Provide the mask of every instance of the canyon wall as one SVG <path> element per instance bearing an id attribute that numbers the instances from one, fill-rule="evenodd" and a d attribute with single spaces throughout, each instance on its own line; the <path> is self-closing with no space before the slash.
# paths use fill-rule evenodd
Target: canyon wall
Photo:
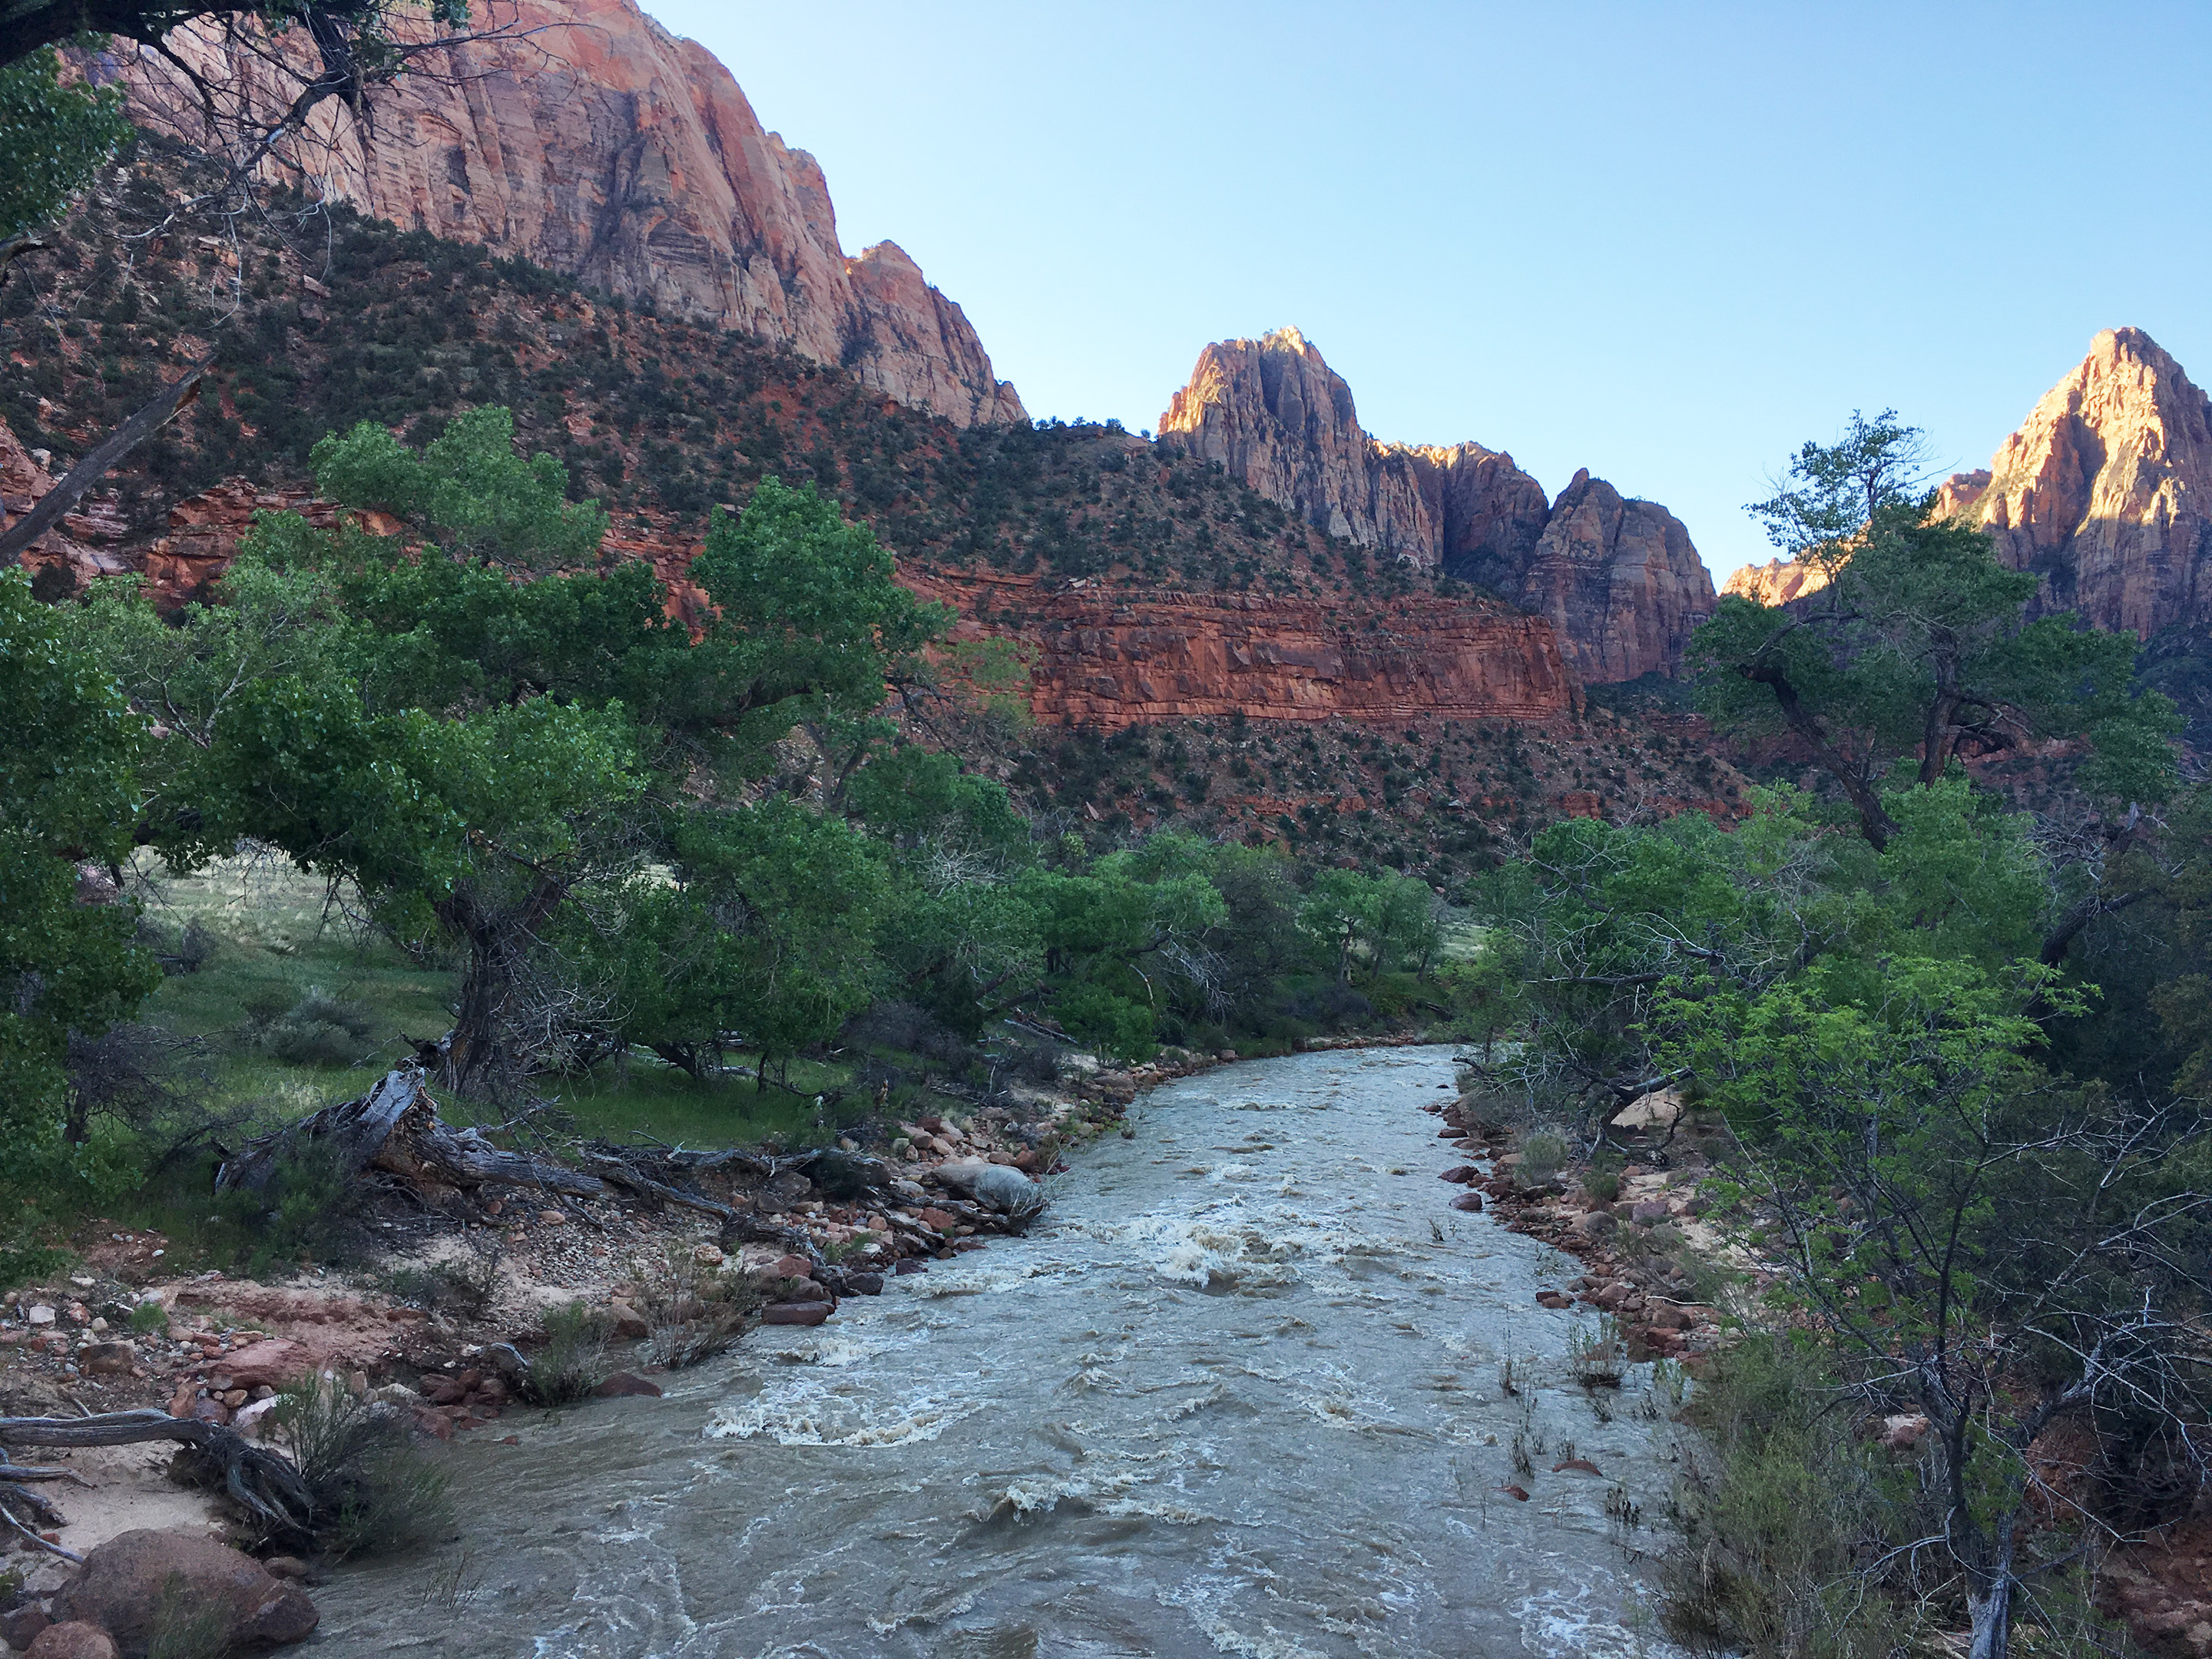
<path id="1" fill-rule="evenodd" d="M 1553 622 L 1571 665 L 1584 681 L 1607 683 L 1677 672 L 1690 633 L 1716 603 L 1711 580 L 1681 524 L 1657 504 L 1630 500 L 1583 471 L 1555 501 L 1505 453 L 1468 442 L 1445 447 L 1382 444 L 1359 427 L 1350 388 L 1296 329 L 1282 329 L 1259 338 L 1210 343 L 1160 421 L 1159 434 L 1222 465 L 1251 489 L 1334 536 L 1471 580 Z"/>
<path id="2" fill-rule="evenodd" d="M 2212 402 L 2145 331 L 2124 327 L 2099 333 L 2083 362 L 2041 399 L 2023 425 L 2003 441 L 1987 470 L 1956 475 L 1942 488 L 1942 507 L 1984 527 L 2005 563 L 2039 577 L 2039 610 L 2075 611 L 2098 627 L 2148 636 L 2171 625 L 2212 622 Z"/>
<path id="3" fill-rule="evenodd" d="M 1341 604 L 1294 597 L 1200 591 L 1133 595 L 1126 591 L 1051 590 L 1028 576 L 902 570 L 898 580 L 923 596 L 951 604 L 965 617 L 1015 611 L 1022 616 L 1021 638 L 1039 648 L 1030 675 L 1032 710 L 1046 724 L 1101 730 L 1238 714 L 1255 720 L 1404 723 L 1416 720 L 1500 719 L 1540 722 L 1578 712 L 1581 696 L 1547 623 L 1491 602 L 1429 599 L 1375 602 L 1349 613 Z M 963 633 L 981 635 L 976 623 L 963 621 Z"/>
<path id="4" fill-rule="evenodd" d="M 319 106 L 314 132 L 292 155 L 328 196 L 401 225 L 522 257 L 624 299 L 784 343 L 817 362 L 842 365 L 874 390 L 964 425 L 1025 419 L 1014 387 L 994 378 L 988 355 L 960 307 L 929 285 L 905 252 L 886 241 L 850 258 L 842 252 L 826 182 L 814 158 L 765 131 L 730 71 L 704 49 L 664 29 L 628 0 L 518 0 L 499 10 L 510 37 L 465 45 L 376 93 L 361 120 L 336 100 Z M 198 106 L 172 68 L 148 52 L 119 65 L 137 121 L 196 143 L 208 141 Z M 216 24 L 176 30 L 168 44 L 268 106 L 289 92 L 280 72 L 257 58 L 227 49 Z"/>

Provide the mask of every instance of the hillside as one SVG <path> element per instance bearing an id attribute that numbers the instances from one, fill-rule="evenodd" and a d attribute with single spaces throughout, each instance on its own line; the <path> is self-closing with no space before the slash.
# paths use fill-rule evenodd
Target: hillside
<path id="1" fill-rule="evenodd" d="M 1560 812 L 1727 800 L 1731 773 L 1705 753 L 1694 721 L 1667 732 L 1588 708 L 1547 624 L 1431 572 L 1330 538 L 1171 442 L 1147 442 L 1111 426 L 967 427 L 899 404 L 853 375 L 755 337 L 642 312 L 521 261 L 340 212 L 325 268 L 302 277 L 270 237 L 231 249 L 186 237 L 156 240 L 126 269 L 96 229 L 157 191 L 180 161 L 172 156 L 85 210 L 33 273 L 0 297 L 0 348 L 21 369 L 0 392 L 0 417 L 56 471 L 194 352 L 212 353 L 209 392 L 33 554 L 43 592 L 56 598 L 103 569 L 143 569 L 176 600 L 202 591 L 256 508 L 307 501 L 308 449 L 325 434 L 368 419 L 426 438 L 460 407 L 499 403 L 514 410 L 524 442 L 563 460 L 575 495 L 599 495 L 617 512 L 608 548 L 679 579 L 714 504 L 738 504 L 763 476 L 815 482 L 873 524 L 915 586 L 957 603 L 963 640 L 1010 639 L 1028 659 L 1021 719 L 1013 734 L 938 704 L 908 716 L 1080 826 L 1109 836 L 1176 818 L 1206 830 L 1453 873 L 1500 838 Z M 947 681 L 966 684 L 956 649 Z"/>

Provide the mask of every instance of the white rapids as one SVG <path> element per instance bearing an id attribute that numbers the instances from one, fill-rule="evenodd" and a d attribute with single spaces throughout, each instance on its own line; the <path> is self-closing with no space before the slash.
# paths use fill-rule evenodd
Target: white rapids
<path id="1" fill-rule="evenodd" d="M 510 1413 L 517 1447 L 481 1439 L 456 1448 L 464 1536 L 435 1556 L 368 1563 L 323 1586 L 316 1653 L 668 1659 L 1110 1659 L 1671 1656 L 1646 1610 L 1641 1559 L 1674 1476 L 1671 1437 L 1653 1417 L 1646 1370 L 1593 1396 L 1574 1386 L 1565 1354 L 1578 1317 L 1534 1302 L 1579 1270 L 1547 1248 L 1448 1206 L 1449 1152 L 1420 1104 L 1448 1098 L 1449 1048 L 1333 1051 L 1228 1066 L 1154 1091 L 1131 1112 L 1135 1134 L 1080 1153 L 1036 1229 L 846 1303 L 828 1327 L 757 1332 L 732 1357 L 681 1376 L 664 1401 L 613 1401 L 536 1419 Z"/>

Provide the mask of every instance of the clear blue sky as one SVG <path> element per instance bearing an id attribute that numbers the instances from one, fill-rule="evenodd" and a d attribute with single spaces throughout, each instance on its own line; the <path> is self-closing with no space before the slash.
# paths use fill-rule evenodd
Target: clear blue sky
<path id="1" fill-rule="evenodd" d="M 1717 574 L 1770 553 L 1740 507 L 1802 438 L 1829 435 L 1852 408 L 1893 405 L 1926 429 L 1948 466 L 1978 466 L 2104 326 L 2140 325 L 2212 384 L 2211 8 L 2200 4 L 1036 4 L 645 0 L 652 13 L 728 64 L 766 125 L 823 163 L 847 251 L 895 239 L 965 311 L 1033 414 L 1153 424 L 1206 342 L 1295 323 L 1352 386 L 1364 425 L 1382 439 L 1504 447 L 1555 494 L 1580 465 L 1677 512 Z"/>

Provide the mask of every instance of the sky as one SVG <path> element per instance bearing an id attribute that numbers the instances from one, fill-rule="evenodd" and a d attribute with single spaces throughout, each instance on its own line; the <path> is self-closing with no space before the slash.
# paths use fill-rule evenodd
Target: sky
<path id="1" fill-rule="evenodd" d="M 1892 408 L 1925 429 L 1943 471 L 1978 466 L 2106 326 L 2138 325 L 2212 385 L 2211 6 L 2197 4 L 1571 3 L 1019 3 L 644 0 L 649 12 L 728 64 L 765 125 L 823 164 L 846 251 L 896 240 L 964 311 L 1032 415 L 1153 427 L 1206 343 L 1296 325 L 1352 386 L 1363 426 L 1381 440 L 1504 448 L 1555 495 L 1581 466 L 1680 515 L 1717 577 L 1772 553 L 1743 509 L 1803 440 L 1832 437 L 1853 410 Z"/>

